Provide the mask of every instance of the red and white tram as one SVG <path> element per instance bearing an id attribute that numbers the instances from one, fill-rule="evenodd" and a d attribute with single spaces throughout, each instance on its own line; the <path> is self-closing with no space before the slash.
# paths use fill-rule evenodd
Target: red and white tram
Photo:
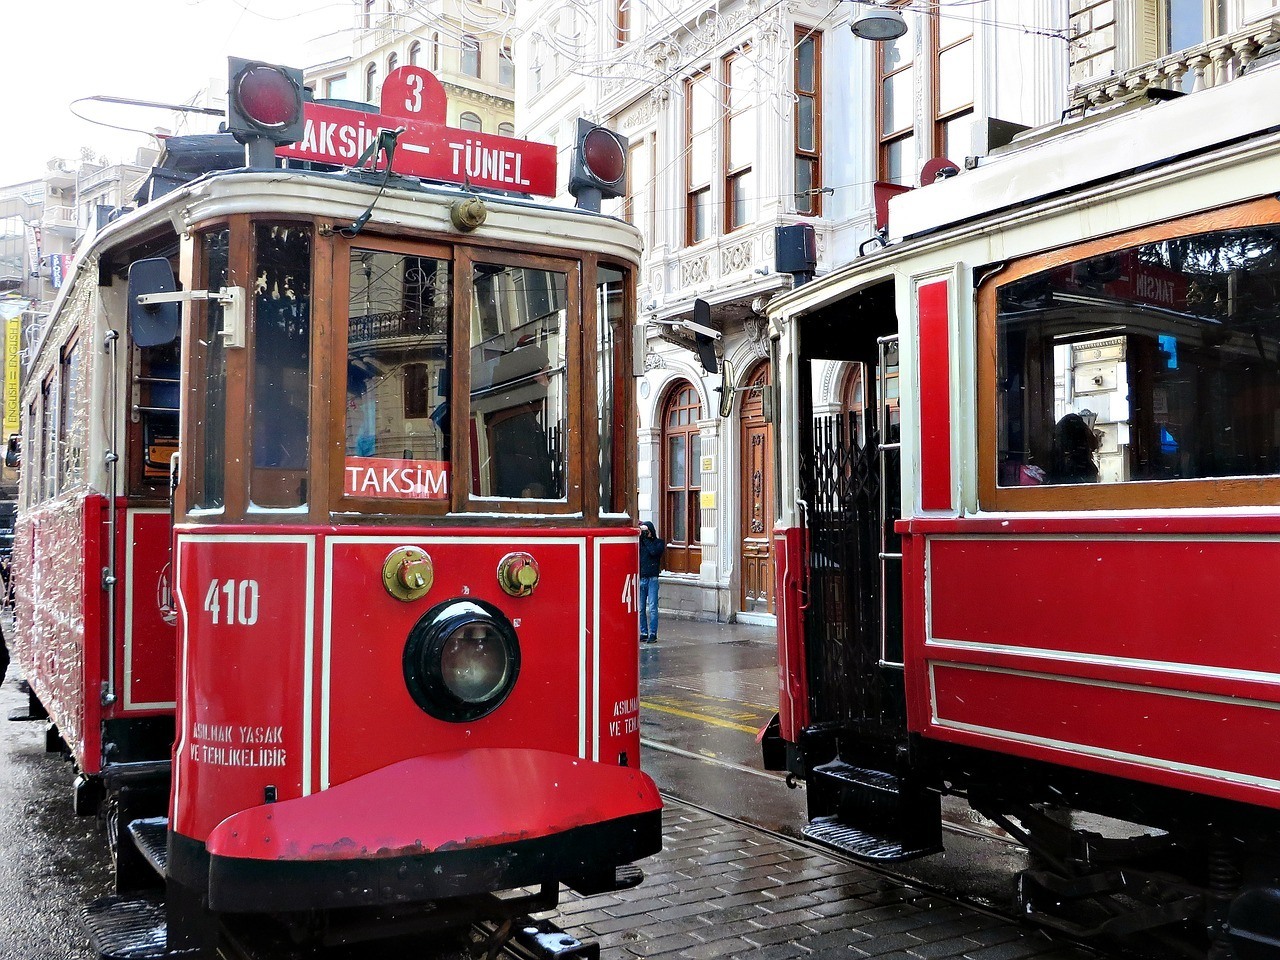
<path id="1" fill-rule="evenodd" d="M 592 892 L 639 881 L 631 863 L 659 849 L 661 799 L 639 765 L 635 421 L 631 356 L 637 231 L 610 217 L 475 188 L 478 182 L 554 192 L 553 148 L 443 128 L 443 91 L 428 72 L 406 67 L 385 83 L 382 117 L 308 103 L 305 119 L 288 116 L 297 78 L 259 64 L 240 64 L 232 80 L 232 105 L 276 140 L 300 140 L 280 153 L 347 161 L 372 142 L 366 169 L 229 169 L 191 179 L 183 171 L 226 152 L 227 135 L 170 143 L 174 185 L 154 176 L 150 201 L 104 228 L 81 250 L 28 368 L 23 404 L 27 442 L 17 536 L 17 659 L 76 763 L 80 809 L 106 808 L 120 888 L 137 884 L 145 858 L 165 875 L 169 949 L 210 946 L 227 918 L 275 916 L 297 937 L 338 943 L 477 918 L 498 920 L 555 905 L 557 883 Z M 439 185 L 400 175 L 400 160 L 454 155 L 466 185 Z"/>
<path id="2" fill-rule="evenodd" d="M 957 795 L 1029 846 L 1043 868 L 1022 875 L 1020 897 L 1027 914 L 1078 933 L 1197 928 L 1202 944 L 1229 935 L 1239 956 L 1276 956 L 1280 939 L 1280 657 L 1275 585 L 1280 572 L 1280 70 L 1260 69 L 1228 84 L 1178 99 L 1162 98 L 1029 137 L 960 175 L 893 198 L 885 247 L 772 303 L 782 469 L 778 489 L 799 491 L 781 506 L 778 536 L 780 720 L 764 737 L 767 761 L 807 779 L 811 837 L 871 860 L 905 859 L 941 850 L 940 796 Z M 837 414 L 820 404 L 842 394 L 851 400 Z"/>

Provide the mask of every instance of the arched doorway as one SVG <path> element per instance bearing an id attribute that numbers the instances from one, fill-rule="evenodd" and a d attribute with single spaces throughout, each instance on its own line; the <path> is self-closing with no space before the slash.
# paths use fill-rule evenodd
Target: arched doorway
<path id="1" fill-rule="evenodd" d="M 686 381 L 678 381 L 670 390 L 662 407 L 662 505 L 659 535 L 667 540 L 667 548 L 664 558 L 664 569 L 678 573 L 698 573 L 701 561 L 700 522 L 701 440 L 698 421 L 702 419 L 701 401 L 695 387 Z"/>
<path id="2" fill-rule="evenodd" d="M 740 477 L 740 610 L 749 613 L 774 613 L 774 585 L 772 555 L 772 535 L 774 523 L 773 464 L 773 439 L 771 426 L 764 417 L 763 389 L 770 384 L 770 370 L 767 361 L 761 361 L 751 372 L 745 381 L 741 392 L 740 423 L 741 472 Z"/>

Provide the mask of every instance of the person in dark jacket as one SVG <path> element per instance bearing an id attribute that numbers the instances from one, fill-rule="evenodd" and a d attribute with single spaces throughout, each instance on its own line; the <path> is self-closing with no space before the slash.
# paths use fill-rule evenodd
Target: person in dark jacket
<path id="1" fill-rule="evenodd" d="M 640 523 L 639 558 L 639 580 L 640 638 L 642 643 L 657 643 L 659 578 L 662 558 L 666 545 L 664 541 L 657 537 L 654 525 L 648 521 Z"/>

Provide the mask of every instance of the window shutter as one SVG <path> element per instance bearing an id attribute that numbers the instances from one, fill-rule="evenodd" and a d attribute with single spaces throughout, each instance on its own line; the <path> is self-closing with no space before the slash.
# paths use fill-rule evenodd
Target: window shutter
<path id="1" fill-rule="evenodd" d="M 1136 13 L 1134 55 L 1134 66 L 1157 59 L 1166 52 L 1164 37 L 1168 0 L 1137 0 Z"/>

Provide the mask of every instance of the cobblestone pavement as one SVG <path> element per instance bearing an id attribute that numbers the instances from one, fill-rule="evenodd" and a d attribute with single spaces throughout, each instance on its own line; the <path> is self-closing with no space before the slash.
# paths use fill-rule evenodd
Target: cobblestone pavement
<path id="1" fill-rule="evenodd" d="M 749 957 L 758 960 L 805 957 L 820 960 L 872 957 L 903 960 L 1023 960 L 1096 960 L 1099 954 L 1050 939 L 1048 935 L 949 901 L 791 841 L 669 799 L 664 815 L 664 849 L 645 865 L 646 881 L 632 890 L 585 898 L 567 894 L 556 921 L 577 938 L 598 940 L 604 956 L 620 960 L 629 956 L 699 959 Z"/>

